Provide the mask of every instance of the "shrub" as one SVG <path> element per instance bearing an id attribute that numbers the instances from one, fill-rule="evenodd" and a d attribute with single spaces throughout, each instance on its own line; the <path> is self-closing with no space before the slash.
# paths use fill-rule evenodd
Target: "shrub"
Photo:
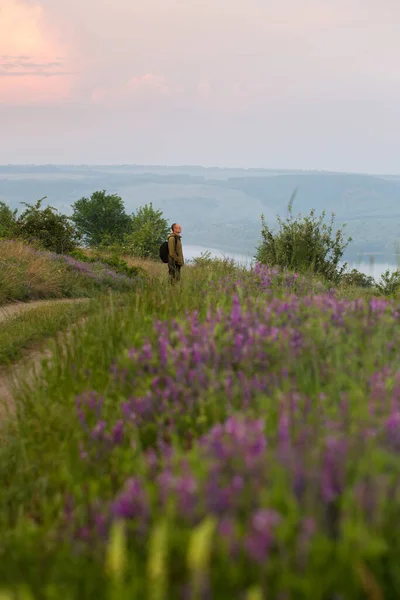
<path id="1" fill-rule="evenodd" d="M 91 260 L 89 256 L 81 249 L 79 248 L 77 248 L 75 249 L 69 253 L 69 257 L 70 256 L 77 260 L 85 262 L 85 261 L 88 262 Z"/>
<path id="2" fill-rule="evenodd" d="M 380 293 L 386 296 L 391 296 L 397 294 L 400 288 L 400 270 L 398 269 L 392 272 L 388 268 L 381 276 L 381 280 L 377 283 L 377 287 Z"/>
<path id="3" fill-rule="evenodd" d="M 23 203 L 27 208 L 18 219 L 19 235 L 30 243 L 36 243 L 43 249 L 61 254 L 71 252 L 75 247 L 79 240 L 79 236 L 69 217 L 60 213 L 54 208 L 50 206 L 42 208 L 42 201 L 47 198 L 45 197 L 36 202 L 34 205 Z"/>
<path id="4" fill-rule="evenodd" d="M 263 264 L 290 269 L 302 273 L 310 271 L 323 276 L 330 281 L 338 282 L 346 269 L 346 264 L 340 266 L 341 259 L 351 239 L 345 241 L 343 228 L 339 228 L 335 234 L 333 230 L 334 217 L 332 212 L 331 221 L 327 224 L 325 220 L 326 214 L 324 210 L 320 217 L 316 216 L 314 208 L 307 217 L 300 214 L 295 218 L 292 212 L 293 197 L 288 208 L 288 217 L 284 220 L 277 216 L 279 231 L 275 233 L 270 229 L 262 214 L 262 241 L 257 250 L 256 260 Z"/>
<path id="5" fill-rule="evenodd" d="M 365 274 L 361 272 L 356 269 L 354 269 L 348 273 L 343 274 L 340 281 L 342 285 L 353 286 L 363 288 L 370 288 L 375 287 L 376 283 L 373 277 Z"/>
<path id="6" fill-rule="evenodd" d="M 204 269 L 210 270 L 214 273 L 219 272 L 224 275 L 236 273 L 239 273 L 242 269 L 232 258 L 226 257 L 221 258 L 217 257 L 213 257 L 208 250 L 200 255 L 200 257 L 195 257 L 192 262 L 193 266 Z"/>

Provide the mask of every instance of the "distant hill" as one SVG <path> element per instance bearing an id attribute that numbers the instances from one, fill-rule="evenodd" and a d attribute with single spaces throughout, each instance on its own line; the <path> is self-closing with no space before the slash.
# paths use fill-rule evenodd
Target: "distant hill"
<path id="1" fill-rule="evenodd" d="M 260 216 L 262 212 L 272 225 L 276 225 L 276 214 L 286 215 L 288 201 L 294 190 L 298 189 L 293 211 L 307 213 L 313 207 L 320 211 L 335 212 L 337 224 L 348 223 L 347 231 L 354 239 L 347 253 L 348 260 L 357 260 L 359 255 L 374 256 L 377 262 L 391 262 L 395 260 L 395 248 L 400 233 L 400 175 L 368 175 L 322 172 L 250 169 L 228 169 L 193 167 L 133 166 L 31 165 L 0 166 L 0 199 L 18 208 L 21 201 L 32 202 L 43 196 L 48 196 L 48 203 L 68 213 L 74 201 L 99 189 L 120 193 L 124 200 L 128 212 L 150 201 L 172 221 L 179 220 L 183 224 L 186 243 L 252 255 L 260 237 Z"/>

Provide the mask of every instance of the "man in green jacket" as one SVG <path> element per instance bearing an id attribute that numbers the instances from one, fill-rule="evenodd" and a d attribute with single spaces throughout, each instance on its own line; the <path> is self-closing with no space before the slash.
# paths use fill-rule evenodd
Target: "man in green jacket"
<path id="1" fill-rule="evenodd" d="M 180 276 L 181 268 L 184 264 L 183 252 L 182 249 L 181 232 L 182 230 L 180 224 L 174 223 L 171 228 L 171 232 L 168 238 L 168 262 L 169 274 L 171 283 L 175 283 L 175 282 L 180 280 Z"/>

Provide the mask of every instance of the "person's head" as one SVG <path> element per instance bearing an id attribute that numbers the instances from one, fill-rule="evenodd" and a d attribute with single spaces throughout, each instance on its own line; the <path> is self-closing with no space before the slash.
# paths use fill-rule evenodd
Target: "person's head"
<path id="1" fill-rule="evenodd" d="M 173 223 L 171 227 L 172 232 L 177 235 L 181 234 L 182 229 L 180 225 L 176 223 Z"/>

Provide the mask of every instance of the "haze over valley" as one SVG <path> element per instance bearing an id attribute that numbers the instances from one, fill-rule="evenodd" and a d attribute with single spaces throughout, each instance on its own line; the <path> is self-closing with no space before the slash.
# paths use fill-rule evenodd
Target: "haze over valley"
<path id="1" fill-rule="evenodd" d="M 284 218 L 287 214 L 287 206 L 293 192 L 297 190 L 293 208 L 294 215 L 300 212 L 304 214 L 315 208 L 318 214 L 323 210 L 327 210 L 327 218 L 334 211 L 336 225 L 347 223 L 347 232 L 353 239 L 345 255 L 346 260 L 353 262 L 397 263 L 396 248 L 400 226 L 400 175 L 369 175 L 310 171 L 150 166 L 25 165 L 0 167 L 0 199 L 14 208 L 22 209 L 21 202 L 34 202 L 45 195 L 47 203 L 70 215 L 73 201 L 101 189 L 120 194 L 124 200 L 127 212 L 133 212 L 140 206 L 152 202 L 156 208 L 160 208 L 170 221 L 181 220 L 186 245 L 215 249 L 230 255 L 239 254 L 252 257 L 260 238 L 261 217 L 263 213 L 268 223 L 275 227 L 277 213 Z"/>

